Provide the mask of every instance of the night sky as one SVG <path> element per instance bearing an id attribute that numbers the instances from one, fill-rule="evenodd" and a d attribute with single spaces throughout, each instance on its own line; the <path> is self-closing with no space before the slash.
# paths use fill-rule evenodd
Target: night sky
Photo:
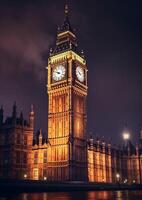
<path id="1" fill-rule="evenodd" d="M 122 138 L 121 132 L 126 121 L 131 132 L 133 139 L 138 137 L 140 127 L 142 127 L 142 10 L 142 5 L 141 1 L 122 0 L 89 0 L 87 1 L 77 0 L 68 1 L 71 25 L 76 29 L 76 33 L 78 40 L 79 50 L 83 49 L 87 62 L 89 73 L 88 109 L 88 115 L 87 132 L 93 132 L 94 135 L 103 136 L 109 141 L 113 141 L 113 143 L 120 142 Z M 34 104 L 36 116 L 36 129 L 41 128 L 47 132 L 47 105 L 46 82 L 46 69 L 49 52 L 49 48 L 54 46 L 57 32 L 57 26 L 63 24 L 64 14 L 64 10 L 65 0 L 11 0 L 1 0 L 0 3 L 0 104 L 4 106 L 5 116 L 11 115 L 13 102 L 16 101 L 19 113 L 22 109 L 27 118 L 30 107 L 30 103 Z"/>

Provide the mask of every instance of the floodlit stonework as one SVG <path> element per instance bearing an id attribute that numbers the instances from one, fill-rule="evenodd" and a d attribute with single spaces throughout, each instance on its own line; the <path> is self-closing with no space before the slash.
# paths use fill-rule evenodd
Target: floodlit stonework
<path id="1" fill-rule="evenodd" d="M 87 108 L 86 104 L 88 87 L 87 76 L 88 70 L 83 51 L 79 52 L 77 45 L 76 37 L 75 33 L 70 24 L 68 14 L 68 8 L 66 5 L 65 12 L 65 17 L 63 25 L 58 28 L 56 43 L 55 47 L 51 49 L 48 61 L 47 72 L 48 72 L 47 79 L 48 111 L 48 123 L 47 138 L 40 129 L 36 134 L 34 131 L 34 110 L 32 105 L 29 114 L 29 119 L 25 120 L 22 113 L 18 117 L 16 102 L 13 107 L 12 116 L 7 118 L 4 122 L 3 117 L 3 108 L 0 109 L 0 178 L 26 179 L 52 181 L 78 181 L 101 182 L 114 183 L 118 182 L 129 183 L 138 183 L 142 182 L 142 132 L 141 134 L 139 144 L 136 146 L 132 144 L 128 137 L 126 144 L 121 148 L 114 147 L 110 144 L 101 139 L 97 139 L 87 135 L 86 130 L 87 116 L 86 112 Z"/>

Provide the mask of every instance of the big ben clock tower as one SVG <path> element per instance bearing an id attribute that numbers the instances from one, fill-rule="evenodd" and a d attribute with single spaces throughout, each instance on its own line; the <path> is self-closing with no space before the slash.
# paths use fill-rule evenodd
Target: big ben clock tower
<path id="1" fill-rule="evenodd" d="M 47 85 L 48 99 L 48 162 L 47 166 L 48 180 L 57 181 L 74 180 L 78 180 L 83 181 L 87 180 L 87 160 L 86 137 L 86 120 L 87 122 L 86 109 L 87 85 L 87 69 L 86 62 L 83 55 L 78 53 L 77 47 L 76 36 L 70 24 L 68 14 L 68 8 L 66 5 L 65 10 L 65 17 L 63 25 L 58 29 L 56 44 L 54 48 L 50 52 L 50 56 L 48 60 L 48 81 Z"/>

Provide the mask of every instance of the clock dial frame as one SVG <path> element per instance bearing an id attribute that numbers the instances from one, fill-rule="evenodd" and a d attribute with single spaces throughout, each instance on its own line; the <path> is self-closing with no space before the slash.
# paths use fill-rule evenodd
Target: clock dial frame
<path id="1" fill-rule="evenodd" d="M 65 76 L 66 72 L 66 69 L 64 65 L 61 64 L 56 66 L 53 68 L 52 75 L 53 82 L 54 81 L 58 81 L 62 80 Z"/>
<path id="2" fill-rule="evenodd" d="M 80 82 L 84 82 L 85 78 L 85 76 L 84 69 L 82 67 L 78 66 L 76 68 L 76 74 L 77 78 Z"/>

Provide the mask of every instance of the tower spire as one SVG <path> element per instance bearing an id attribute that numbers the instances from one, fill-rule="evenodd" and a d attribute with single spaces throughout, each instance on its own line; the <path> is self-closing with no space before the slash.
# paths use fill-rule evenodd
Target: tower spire
<path id="1" fill-rule="evenodd" d="M 72 50 L 76 52 L 77 50 L 77 45 L 76 36 L 73 29 L 72 28 L 71 23 L 70 25 L 69 14 L 69 8 L 67 3 L 66 2 L 64 9 L 64 20 L 62 25 L 57 27 L 59 28 L 58 29 L 57 36 L 55 49 L 54 47 L 52 51 L 50 51 L 50 56 L 57 54 L 61 52 L 66 52 L 64 51 Z"/>
<path id="2" fill-rule="evenodd" d="M 33 104 L 31 104 L 31 109 L 29 115 L 29 123 L 31 128 L 34 128 L 34 118 L 35 116 Z"/>

